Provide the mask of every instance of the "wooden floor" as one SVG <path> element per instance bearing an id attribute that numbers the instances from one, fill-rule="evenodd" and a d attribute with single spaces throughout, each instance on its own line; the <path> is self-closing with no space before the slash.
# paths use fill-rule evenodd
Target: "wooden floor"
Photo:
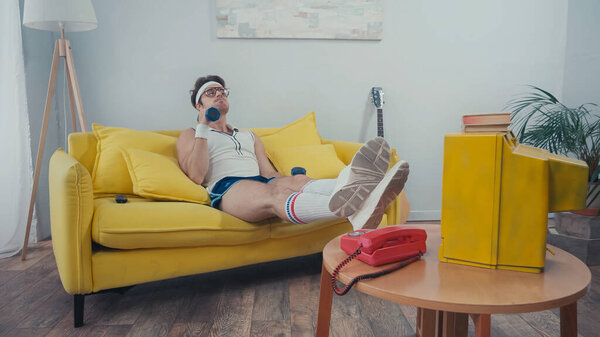
<path id="1" fill-rule="evenodd" d="M 0 260 L 0 336 L 258 336 L 314 336 L 320 280 L 321 257 L 317 255 L 218 272 L 137 285 L 123 295 L 111 293 L 87 296 L 85 306 L 85 326 L 73 329 L 72 296 L 66 294 L 59 280 L 50 240 L 29 247 L 27 260 L 21 263 L 20 256 Z M 416 309 L 377 299 L 352 290 L 347 295 L 333 299 L 331 336 L 415 336 Z M 559 310 L 515 315 L 492 315 L 492 336 L 559 336 Z M 579 335 L 586 337 L 600 336 L 600 267 L 592 267 L 592 285 L 587 295 L 578 302 Z M 469 335 L 473 335 L 472 324 Z"/>

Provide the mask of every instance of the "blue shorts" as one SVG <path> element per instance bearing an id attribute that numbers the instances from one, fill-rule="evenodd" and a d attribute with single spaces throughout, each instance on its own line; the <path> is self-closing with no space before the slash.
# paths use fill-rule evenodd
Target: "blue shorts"
<path id="1" fill-rule="evenodd" d="M 262 182 L 266 184 L 276 177 L 267 178 L 259 175 L 257 176 L 244 177 L 228 176 L 221 179 L 216 183 L 212 189 L 210 194 L 211 202 L 211 206 L 215 208 L 220 209 L 221 200 L 225 193 L 236 183 L 242 180 L 252 180 Z"/>

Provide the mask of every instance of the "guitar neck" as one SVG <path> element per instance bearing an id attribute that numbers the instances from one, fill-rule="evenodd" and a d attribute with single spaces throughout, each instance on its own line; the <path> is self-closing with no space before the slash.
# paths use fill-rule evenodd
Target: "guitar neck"
<path id="1" fill-rule="evenodd" d="M 377 136 L 380 137 L 384 137 L 383 120 L 383 110 L 382 108 L 378 108 L 377 111 Z"/>

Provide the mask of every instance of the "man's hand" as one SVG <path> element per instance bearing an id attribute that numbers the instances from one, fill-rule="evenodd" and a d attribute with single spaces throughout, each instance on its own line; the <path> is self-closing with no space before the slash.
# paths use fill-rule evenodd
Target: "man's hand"
<path id="1" fill-rule="evenodd" d="M 206 117 L 206 110 L 203 106 L 197 105 L 198 113 L 198 119 L 197 117 L 198 123 L 195 129 L 196 130 L 195 134 L 195 138 L 200 138 L 207 139 L 209 131 L 209 127 L 208 126 L 209 122 Z"/>
<path id="2" fill-rule="evenodd" d="M 208 125 L 209 123 L 209 122 L 206 118 L 206 110 L 208 110 L 203 108 L 203 107 L 198 107 L 198 116 L 197 120 L 199 124 L 204 124 Z"/>

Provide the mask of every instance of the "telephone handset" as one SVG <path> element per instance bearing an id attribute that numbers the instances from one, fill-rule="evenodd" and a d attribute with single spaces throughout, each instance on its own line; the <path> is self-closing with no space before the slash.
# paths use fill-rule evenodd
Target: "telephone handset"
<path id="1" fill-rule="evenodd" d="M 347 234 L 341 237 L 340 245 L 342 250 L 351 255 L 336 267 L 332 274 L 332 287 L 336 294 L 341 295 L 346 294 L 355 283 L 363 279 L 378 277 L 399 269 L 420 259 L 422 255 L 426 253 L 426 243 L 427 233 L 422 229 L 409 226 L 403 226 L 395 225 L 373 230 L 358 230 Z M 340 269 L 349 262 L 356 257 L 360 260 L 373 266 L 377 266 L 399 261 L 400 263 L 393 267 L 376 272 L 359 276 L 355 278 L 342 289 L 338 289 L 336 279 Z"/>

